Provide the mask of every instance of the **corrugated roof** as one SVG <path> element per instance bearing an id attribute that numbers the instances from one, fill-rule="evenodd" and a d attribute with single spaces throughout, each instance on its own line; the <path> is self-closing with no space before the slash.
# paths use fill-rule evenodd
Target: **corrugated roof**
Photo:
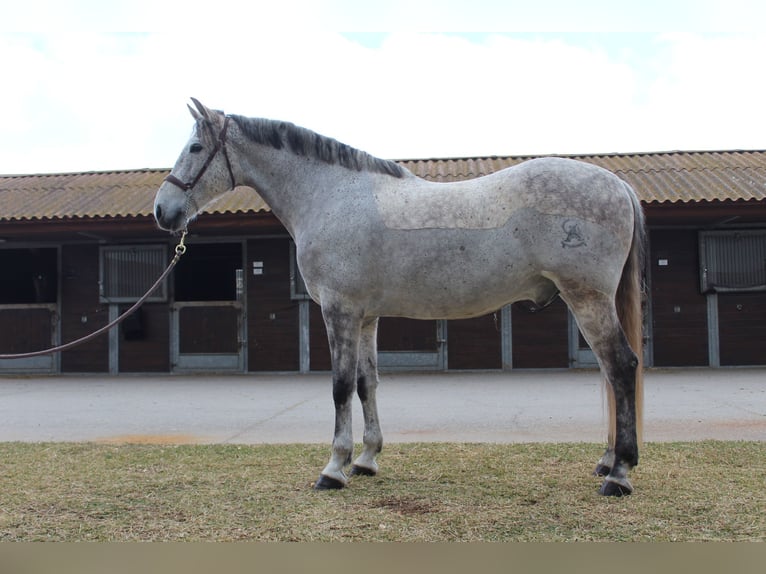
<path id="1" fill-rule="evenodd" d="M 677 152 L 566 156 L 599 165 L 615 173 L 633 186 L 644 203 L 684 203 L 720 200 L 766 200 L 766 151 L 721 151 L 717 152 Z M 0 176 L 0 221 L 152 216 L 153 197 L 168 172 L 167 168 L 137 170 L 60 174 Z M 468 179 L 488 174 L 538 156 L 506 156 L 502 157 L 405 160 L 399 162 L 415 174 L 428 180 L 445 182 Z M 212 213 L 251 213 L 269 209 L 260 197 L 249 188 L 239 187 L 205 210 Z"/>
<path id="2" fill-rule="evenodd" d="M 0 176 L 0 221 L 81 218 L 130 217 L 152 216 L 154 196 L 170 169 L 146 169 L 139 170 L 38 175 Z M 250 188 L 238 187 L 211 206 L 205 211 L 219 213 L 256 212 L 267 208 L 262 199 Z"/>

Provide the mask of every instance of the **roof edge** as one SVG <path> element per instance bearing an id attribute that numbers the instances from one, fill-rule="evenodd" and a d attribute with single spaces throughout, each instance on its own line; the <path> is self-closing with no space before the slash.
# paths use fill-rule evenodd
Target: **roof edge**
<path id="1" fill-rule="evenodd" d="M 118 174 L 141 173 L 155 173 L 170 172 L 172 168 L 136 168 L 120 169 L 98 170 L 62 172 L 48 172 L 5 174 L 0 173 L 0 178 L 13 178 L 36 177 L 54 177 L 84 175 L 101 175 Z"/>
<path id="2" fill-rule="evenodd" d="M 524 154 L 501 154 L 466 156 L 429 157 L 398 159 L 392 160 L 403 163 L 412 162 L 459 161 L 482 160 L 499 160 L 512 158 L 521 160 L 550 157 L 570 158 L 619 157 L 654 156 L 679 155 L 720 154 L 766 153 L 766 149 L 712 149 L 708 150 L 676 150 L 654 151 L 626 152 L 580 153 L 560 153 Z"/>

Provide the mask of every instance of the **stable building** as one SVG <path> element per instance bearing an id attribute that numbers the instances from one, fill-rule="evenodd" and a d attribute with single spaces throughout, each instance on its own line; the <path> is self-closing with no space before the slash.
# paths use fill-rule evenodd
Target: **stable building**
<path id="1" fill-rule="evenodd" d="M 85 373 L 306 372 L 330 370 L 329 350 L 319 307 L 307 297 L 295 261 L 294 245 L 286 231 L 253 189 L 237 188 L 212 205 L 189 227 L 188 250 L 170 276 L 136 314 L 105 335 L 63 353 L 18 360 L 0 360 L 0 373 Z M 645 364 L 654 367 L 766 365 L 766 151 L 721 151 L 568 156 L 599 165 L 615 173 L 636 189 L 646 213 L 650 239 L 646 267 Z M 169 262 L 177 239 L 158 229 L 151 214 L 155 193 L 169 169 L 0 176 L 0 354 L 23 353 L 74 340 L 108 323 L 143 295 Z M 594 359 L 563 302 L 558 300 L 540 312 L 522 301 L 475 319 L 427 321 L 383 317 L 378 328 L 380 369 L 447 371 L 594 367 Z M 441 183 L 479 177 L 532 158 L 516 157 L 410 160 L 398 162 L 420 177 Z"/>

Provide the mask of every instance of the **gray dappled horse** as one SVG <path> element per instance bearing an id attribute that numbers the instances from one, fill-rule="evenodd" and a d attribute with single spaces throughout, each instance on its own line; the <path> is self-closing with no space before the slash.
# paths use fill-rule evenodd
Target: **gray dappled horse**
<path id="1" fill-rule="evenodd" d="M 567 303 L 599 362 L 606 384 L 610 416 L 609 444 L 595 471 L 605 477 L 600 493 L 619 496 L 633 491 L 626 474 L 637 463 L 641 416 L 642 278 L 645 226 L 641 206 L 633 190 L 615 175 L 594 165 L 562 158 L 538 158 L 478 179 L 442 184 L 424 181 L 394 162 L 380 159 L 290 123 L 222 114 L 192 100 L 196 108 L 189 108 L 196 122 L 192 136 L 156 196 L 154 213 L 159 226 L 174 233 L 185 229 L 201 208 L 234 186 L 250 186 L 260 194 L 294 239 L 299 268 L 311 298 L 321 306 L 331 348 L 335 426 L 331 457 L 315 485 L 316 489 L 343 488 L 348 481 L 344 468 L 351 463 L 353 450 L 351 401 L 355 390 L 361 400 L 365 426 L 362 452 L 354 462 L 350 474 L 373 475 L 379 470 L 375 458 L 383 446 L 375 397 L 378 382 L 376 339 L 379 316 L 425 319 L 459 319 L 483 315 L 515 301 L 529 300 L 543 306 L 558 295 Z"/>

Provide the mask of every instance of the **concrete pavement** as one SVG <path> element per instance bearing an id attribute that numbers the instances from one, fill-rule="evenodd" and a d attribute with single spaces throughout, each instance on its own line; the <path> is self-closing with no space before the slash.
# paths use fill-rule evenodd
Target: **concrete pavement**
<path id="1" fill-rule="evenodd" d="M 334 424 L 330 376 L 326 374 L 311 375 L 101 376 L 0 377 L 0 441 L 95 441 L 177 443 L 282 443 L 291 442 L 330 443 Z M 595 371 L 517 371 L 500 373 L 382 374 L 378 400 L 385 443 L 425 441 L 512 442 L 605 441 L 606 433 L 599 374 Z M 645 378 L 645 441 L 716 439 L 729 440 L 766 440 L 766 369 L 762 368 L 649 370 Z M 355 400 L 355 440 L 362 441 L 361 409 Z"/>

